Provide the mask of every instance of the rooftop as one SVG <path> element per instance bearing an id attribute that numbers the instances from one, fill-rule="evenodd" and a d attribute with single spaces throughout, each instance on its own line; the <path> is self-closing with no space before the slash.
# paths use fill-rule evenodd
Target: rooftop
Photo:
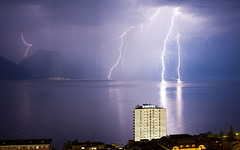
<path id="1" fill-rule="evenodd" d="M 104 143 L 100 142 L 91 142 L 88 141 L 84 142 L 79 142 L 73 143 L 73 146 L 79 146 L 83 145 L 87 146 L 91 146 L 104 145 Z"/>
<path id="2" fill-rule="evenodd" d="M 176 135 L 172 135 L 166 136 L 161 138 L 162 141 L 175 143 L 182 144 L 196 143 L 196 142 L 193 137 L 194 136 L 192 136 L 188 134 L 178 134 Z"/>
<path id="3" fill-rule="evenodd" d="M 51 144 L 52 140 L 53 139 L 29 139 L 27 140 L 0 140 L 0 146 L 15 145 L 36 145 L 47 144 Z"/>
<path id="4" fill-rule="evenodd" d="M 134 108 L 137 109 L 156 109 L 154 108 L 158 109 L 162 109 L 162 107 L 158 107 L 157 105 L 151 104 L 143 104 L 142 106 L 138 105 Z"/>

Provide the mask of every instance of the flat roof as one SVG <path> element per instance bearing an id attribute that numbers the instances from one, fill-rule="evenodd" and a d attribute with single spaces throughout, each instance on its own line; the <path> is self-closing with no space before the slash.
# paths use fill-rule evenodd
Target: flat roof
<path id="1" fill-rule="evenodd" d="M 91 142 L 87 141 L 85 142 L 80 142 L 74 143 L 71 145 L 76 146 L 82 146 L 83 145 L 89 147 L 93 146 L 104 145 L 104 143 L 102 142 Z"/>
<path id="2" fill-rule="evenodd" d="M 150 104 L 143 104 L 142 106 L 138 105 L 134 108 L 137 109 L 164 109 L 166 108 L 160 107 L 156 106 L 158 105 Z"/>
<path id="3" fill-rule="evenodd" d="M 51 144 L 52 140 L 53 139 L 26 139 L 22 140 L 0 140 L 0 146 L 15 145 L 40 145 Z"/>

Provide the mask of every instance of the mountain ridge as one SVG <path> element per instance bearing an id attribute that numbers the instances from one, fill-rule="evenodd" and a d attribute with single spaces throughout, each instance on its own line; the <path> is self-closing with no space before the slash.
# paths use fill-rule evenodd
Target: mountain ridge
<path id="1" fill-rule="evenodd" d="M 30 70 L 29 70 L 26 68 L 9 60 L 8 59 L 1 56 L 0 57 L 0 79 L 3 80 L 14 80 L 23 79 L 27 79 L 31 78 L 31 75 Z"/>

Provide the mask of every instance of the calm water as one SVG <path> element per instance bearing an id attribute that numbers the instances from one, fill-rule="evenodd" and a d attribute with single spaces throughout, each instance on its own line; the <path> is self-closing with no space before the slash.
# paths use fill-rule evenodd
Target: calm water
<path id="1" fill-rule="evenodd" d="M 0 82 L 0 140 L 9 139 L 53 138 L 53 146 L 58 149 L 65 141 L 77 139 L 81 141 L 100 141 L 107 143 L 127 144 L 127 140 L 134 138 L 132 130 L 133 125 L 132 114 L 133 110 L 137 104 L 141 105 L 145 103 L 150 103 L 165 107 L 167 111 L 167 134 L 187 133 L 192 134 L 198 134 L 204 132 L 211 131 L 215 133 L 222 131 L 228 132 L 231 124 L 236 131 L 240 131 L 240 83 L 217 83 L 183 82 L 179 84 L 175 81 L 163 83 L 155 81 L 57 81 L 43 81 L 39 82 L 35 81 L 23 82 Z"/>

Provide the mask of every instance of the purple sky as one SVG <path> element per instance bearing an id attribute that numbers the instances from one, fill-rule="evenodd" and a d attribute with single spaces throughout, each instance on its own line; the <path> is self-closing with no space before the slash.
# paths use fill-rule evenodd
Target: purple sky
<path id="1" fill-rule="evenodd" d="M 172 0 L 170 3 L 169 0 L 121 0 L 116 1 L 110 0 L 64 0 L 60 1 L 56 0 L 41 1 L 23 0 L 2 0 L 0 3 L 0 55 L 15 62 L 19 62 L 27 58 L 24 56 L 27 46 L 22 42 L 20 33 L 23 33 L 25 41 L 32 44 L 29 50 L 28 57 L 35 53 L 39 49 L 53 50 L 61 52 L 67 60 L 89 69 L 95 74 L 101 74 L 98 78 L 107 78 L 110 69 L 115 63 L 119 55 L 119 47 L 121 43 L 120 35 L 134 25 L 136 27 L 125 35 L 123 48 L 124 54 L 119 65 L 113 70 L 112 79 L 161 79 L 161 71 L 162 67 L 159 61 L 161 55 L 163 51 L 163 42 L 166 36 L 170 26 L 174 8 L 180 7 L 180 14 L 175 18 L 172 32 L 167 43 L 166 56 L 166 78 L 171 79 L 176 79 L 177 53 L 176 35 L 180 32 L 181 54 L 181 59 L 182 63 L 180 72 L 183 80 L 239 80 L 240 74 L 240 8 L 240 0 L 182 0 Z M 150 17 L 156 13 L 159 8 L 161 8 L 159 14 L 151 21 Z M 124 65 L 121 64 L 124 57 Z"/>

